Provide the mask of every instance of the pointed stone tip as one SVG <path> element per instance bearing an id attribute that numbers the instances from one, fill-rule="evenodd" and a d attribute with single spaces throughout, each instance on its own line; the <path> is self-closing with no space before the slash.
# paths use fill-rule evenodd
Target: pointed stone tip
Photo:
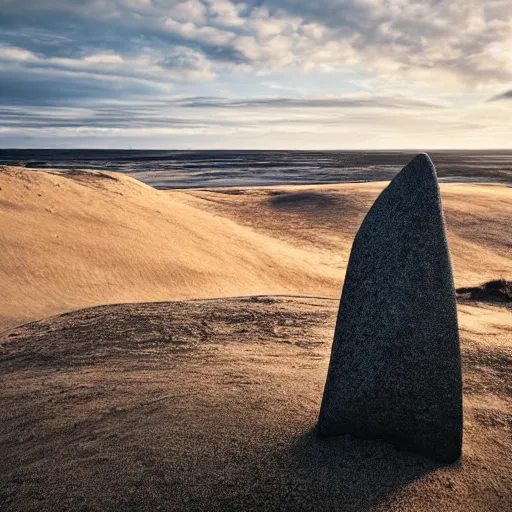
<path id="1" fill-rule="evenodd" d="M 425 152 L 417 154 L 411 161 L 410 161 L 408 165 L 413 164 L 419 165 L 423 166 L 434 167 L 433 163 L 429 156 L 426 152 Z"/>
<path id="2" fill-rule="evenodd" d="M 412 181 L 417 184 L 420 182 L 424 182 L 425 180 L 430 183 L 437 183 L 437 173 L 434 165 L 427 153 L 420 153 L 413 157 L 408 163 L 394 179 L 393 181 L 397 181 L 401 182 L 408 181 Z"/>
<path id="3" fill-rule="evenodd" d="M 410 160 L 410 161 L 404 168 L 404 170 L 412 168 L 421 171 L 427 171 L 435 173 L 435 169 L 434 165 L 432 161 L 427 153 L 420 153 Z"/>

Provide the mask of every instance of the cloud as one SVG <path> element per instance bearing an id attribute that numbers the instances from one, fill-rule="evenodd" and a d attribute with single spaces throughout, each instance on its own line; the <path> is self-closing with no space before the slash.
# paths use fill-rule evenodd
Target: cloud
<path id="1" fill-rule="evenodd" d="M 244 110 L 244 115 L 238 116 L 222 110 L 178 108 L 174 105 L 168 107 L 158 102 L 152 104 L 121 104 L 100 108 L 41 107 L 6 109 L 0 111 L 3 121 L 0 128 L 0 147 L 18 146 L 35 147 L 128 147 L 129 143 L 135 148 L 260 148 L 340 149 L 345 148 L 401 148 L 474 147 L 475 142 L 492 147 L 504 146 L 488 129 L 487 120 L 493 117 L 507 135 L 510 117 L 500 107 L 484 106 L 467 112 L 464 120 L 454 118 L 449 111 L 426 111 L 384 109 L 378 116 L 364 108 L 348 109 L 307 109 L 287 110 L 254 108 Z"/>
<path id="2" fill-rule="evenodd" d="M 114 129 L 118 130 L 154 128 L 170 128 L 174 127 L 187 128 L 199 128 L 217 123 L 213 122 L 207 123 L 191 119 L 175 118 L 168 115 L 160 116 L 158 112 L 145 106 L 136 108 L 108 107 L 92 109 L 80 108 L 65 108 L 54 109 L 42 108 L 26 110 L 4 108 L 0 108 L 0 117 L 4 128 L 45 129 L 75 128 L 86 127 L 91 130 L 98 129 Z"/>
<path id="3" fill-rule="evenodd" d="M 497 101 L 508 100 L 512 100 L 512 89 L 510 90 L 509 90 L 494 96 L 489 99 L 488 101 L 492 102 Z"/>
<path id="4" fill-rule="evenodd" d="M 122 55 L 144 54 L 148 49 L 165 52 L 177 48 L 188 48 L 201 53 L 215 64 L 250 67 L 255 71 L 292 68 L 326 71 L 357 66 L 394 78 L 401 76 L 410 80 L 427 81 L 436 71 L 471 86 L 494 82 L 505 82 L 512 79 L 512 14 L 509 2 L 501 0 L 469 0 L 462 5 L 446 0 L 392 0 L 386 2 L 371 0 L 270 0 L 266 2 L 237 3 L 226 0 L 187 0 L 183 2 L 156 0 L 119 0 L 111 2 L 96 0 L 78 0 L 34 2 L 30 0 L 8 1 L 3 2 L 1 26 L 5 42 L 51 57 L 64 54 L 76 58 L 82 58 L 90 53 L 110 52 Z"/>
<path id="5" fill-rule="evenodd" d="M 103 130 L 123 130 L 170 127 L 174 130 L 254 129 L 262 123 L 286 125 L 297 123 L 313 126 L 316 121 L 338 126 L 335 113 L 342 119 L 369 119 L 371 115 L 400 122 L 398 115 L 438 116 L 452 115 L 451 129 L 466 115 L 464 109 L 483 103 L 490 97 L 494 101 L 510 99 L 510 91 L 496 95 L 512 82 L 512 13 L 509 0 L 468 0 L 462 4 L 447 0 L 247 0 L 240 2 L 223 0 L 2 0 L 0 7 L 0 122 L 8 124 L 8 130 L 42 130 L 45 122 L 56 129 L 92 127 Z M 475 125 L 474 121 L 458 126 L 463 131 Z M 244 119 L 231 120 L 242 110 Z M 268 96 L 277 90 L 281 96 Z"/>
<path id="6" fill-rule="evenodd" d="M 9 128 L 54 128 L 77 127 L 122 129 L 172 127 L 196 128 L 217 126 L 251 126 L 268 123 L 289 124 L 293 122 L 335 124 L 348 118 L 339 116 L 340 112 L 358 110 L 369 111 L 360 118 L 368 121 L 373 109 L 390 110 L 435 109 L 439 106 L 402 97 L 373 97 L 366 95 L 360 97 L 318 98 L 293 98 L 281 97 L 237 100 L 219 97 L 182 97 L 150 99 L 143 95 L 137 101 L 133 90 L 124 90 L 114 87 L 110 90 L 101 89 L 102 103 L 84 101 L 84 98 L 95 97 L 99 91 L 88 81 L 80 87 L 70 88 L 67 97 L 51 93 L 35 102 L 27 100 L 29 90 L 35 87 L 50 93 L 51 88 L 44 83 L 30 84 L 16 83 L 12 88 L 0 89 L 0 104 L 6 104 L 8 98 L 12 106 L 0 107 L 0 119 L 3 126 Z M 244 118 L 235 118 L 222 114 L 222 110 L 244 110 Z M 83 100 L 75 106 L 70 106 L 79 96 Z M 126 95 L 130 96 L 130 101 L 119 99 Z M 320 111 L 320 116 L 309 112 Z M 357 115 L 351 114 L 350 119 L 356 119 Z"/>
<path id="7" fill-rule="evenodd" d="M 456 76 L 462 81 L 470 83 L 511 80 L 512 74 L 511 66 L 503 70 L 505 64 L 510 64 L 512 56 L 512 12 L 509 1 L 495 0 L 484 2 L 477 0 L 468 0 L 462 4 L 444 0 L 392 0 L 385 2 L 374 0 L 319 0 L 312 2 L 305 0 L 271 0 L 270 4 L 300 18 L 309 20 L 324 28 L 329 41 L 346 41 L 367 64 L 382 72 L 403 73 L 418 71 L 441 71 Z"/>
<path id="8" fill-rule="evenodd" d="M 417 107 L 424 108 L 440 108 L 440 106 L 403 97 L 372 97 L 364 96 L 362 97 L 316 98 L 294 98 L 280 97 L 252 99 L 234 99 L 214 97 L 208 98 L 187 98 L 179 101 L 179 106 L 190 108 L 216 108 L 239 109 L 256 108 L 279 109 L 297 108 L 314 109 L 320 108 L 327 109 L 354 108 L 388 108 L 392 109 Z"/>
<path id="9" fill-rule="evenodd" d="M 148 81 L 117 79 L 108 79 L 99 74 L 83 73 L 66 70 L 53 70 L 51 73 L 42 69 L 36 69 L 28 72 L 13 69 L 2 71 L 2 80 L 0 84 L 0 105 L 34 105 L 70 105 L 83 104 L 92 101 L 114 99 L 121 97 L 127 97 L 138 98 L 156 93 L 160 95 L 161 91 L 158 84 L 153 85 Z"/>
<path id="10" fill-rule="evenodd" d="M 123 56 L 110 52 L 93 53 L 82 58 L 48 57 L 38 55 L 22 48 L 0 45 L 0 70 L 2 74 L 0 85 L 0 104 L 6 105 L 15 104 L 47 105 L 52 102 L 59 104 L 67 101 L 80 99 L 84 101 L 95 98 L 102 100 L 116 97 L 137 99 L 143 96 L 152 97 L 168 94 L 175 82 L 201 81 L 210 79 L 215 76 L 208 61 L 203 54 L 188 48 L 175 48 L 168 53 L 160 52 L 138 56 Z"/>

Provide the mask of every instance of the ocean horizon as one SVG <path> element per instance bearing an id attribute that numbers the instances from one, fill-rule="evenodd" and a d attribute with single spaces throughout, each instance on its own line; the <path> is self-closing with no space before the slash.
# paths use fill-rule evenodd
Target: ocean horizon
<path id="1" fill-rule="evenodd" d="M 60 149 L 0 149 L 0 165 L 13 165 L 27 168 L 58 169 L 86 169 L 121 172 L 159 189 L 179 189 L 228 187 L 330 184 L 339 183 L 385 181 L 391 180 L 418 151 L 406 150 L 327 150 L 323 151 L 279 150 L 178 150 Z M 512 150 L 435 150 L 428 152 L 436 167 L 441 182 L 464 182 L 512 184 Z"/>

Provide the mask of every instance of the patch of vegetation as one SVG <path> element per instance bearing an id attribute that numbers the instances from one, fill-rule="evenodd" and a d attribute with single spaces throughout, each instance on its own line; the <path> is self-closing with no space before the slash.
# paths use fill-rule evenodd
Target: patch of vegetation
<path id="1" fill-rule="evenodd" d="M 460 298 L 483 301 L 489 301 L 512 302 L 512 281 L 501 279 L 493 280 L 476 287 L 468 287 L 456 289 L 457 296 Z"/>

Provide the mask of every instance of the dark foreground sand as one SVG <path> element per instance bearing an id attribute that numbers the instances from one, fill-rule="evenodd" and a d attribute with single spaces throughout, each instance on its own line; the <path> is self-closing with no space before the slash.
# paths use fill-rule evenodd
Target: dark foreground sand
<path id="1" fill-rule="evenodd" d="M 510 310 L 499 304 L 459 303 L 464 368 L 465 424 L 464 454 L 461 463 L 443 467 L 425 458 L 396 450 L 388 444 L 347 437 L 320 441 L 313 433 L 321 399 L 337 306 L 337 300 L 284 297 L 249 298 L 106 306 L 78 311 L 16 328 L 0 336 L 0 411 L 0 509 L 4 511 L 55 510 L 274 510 L 504 511 L 512 509 L 512 382 L 512 338 Z"/>

